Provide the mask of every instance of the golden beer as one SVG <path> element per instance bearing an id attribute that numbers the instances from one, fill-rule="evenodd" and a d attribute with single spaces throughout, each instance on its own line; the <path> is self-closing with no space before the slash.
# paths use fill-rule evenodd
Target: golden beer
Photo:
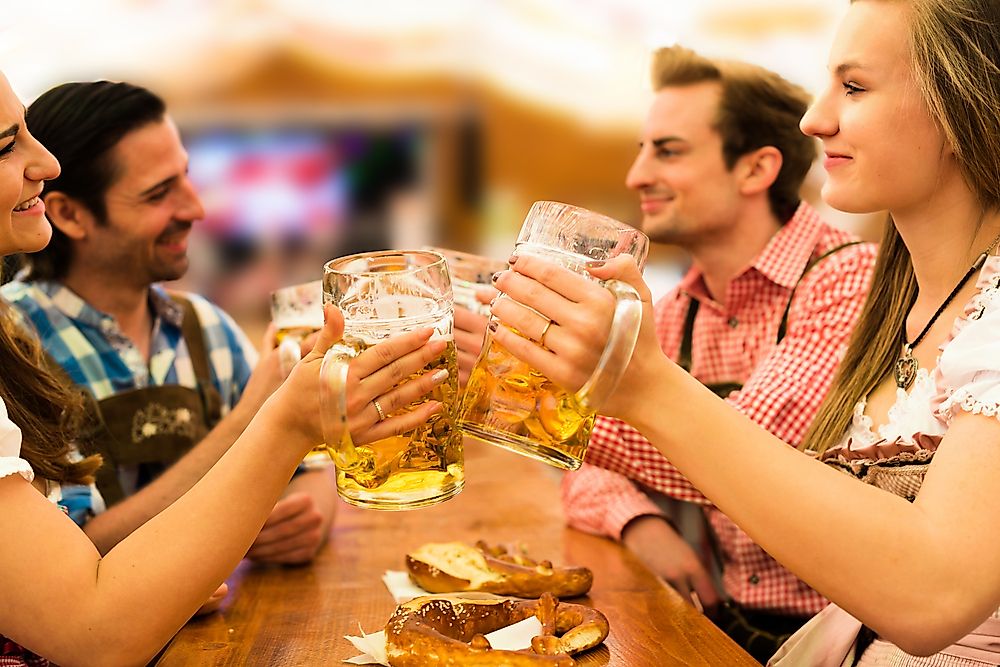
<path id="1" fill-rule="evenodd" d="M 412 379 L 423 373 L 445 368 L 449 373 L 448 379 L 434 389 L 432 393 L 392 414 L 412 410 L 432 399 L 442 403 L 443 409 L 427 421 L 411 431 L 370 443 L 356 445 L 357 462 L 346 468 L 337 468 L 337 490 L 347 503 L 388 510 L 410 509 L 433 504 L 451 497 L 460 491 L 464 483 L 462 436 L 456 425 L 458 384 L 457 351 L 454 341 L 450 341 L 442 355 L 425 366 L 424 370 L 406 379 Z M 351 337 L 343 342 L 358 354 L 372 345 Z"/>
<path id="2" fill-rule="evenodd" d="M 580 388 L 571 392 L 553 382 L 546 376 L 515 357 L 495 341 L 489 328 L 486 332 L 482 350 L 471 373 L 460 413 L 459 424 L 466 434 L 563 469 L 574 470 L 582 465 L 598 407 L 614 390 L 630 360 L 641 324 L 642 303 L 636 289 L 618 280 L 598 281 L 587 269 L 594 262 L 602 262 L 621 254 L 630 254 L 641 268 L 648 250 L 648 240 L 641 232 L 603 215 L 558 202 L 536 202 L 528 212 L 515 245 L 514 256 L 536 256 L 597 282 L 615 296 L 615 310 L 603 351 L 589 377 Z M 536 313 L 541 340 L 534 341 L 542 345 L 548 326 L 545 315 Z M 500 324 L 496 318 L 491 317 L 493 325 Z"/>
<path id="3" fill-rule="evenodd" d="M 575 470 L 581 466 L 596 414 L 581 407 L 574 394 L 561 388 L 539 372 L 513 356 L 501 345 L 490 338 L 471 374 L 461 409 L 461 427 L 468 434 L 564 469 Z"/>
<path id="4" fill-rule="evenodd" d="M 445 258 L 434 252 L 401 250 L 363 253 L 332 260 L 324 266 L 324 299 L 339 308 L 344 316 L 344 338 L 326 352 L 321 368 L 320 402 L 323 409 L 323 434 L 336 468 L 338 493 L 346 502 L 360 507 L 384 510 L 402 510 L 423 507 L 447 500 L 460 492 L 464 484 L 462 433 L 457 429 L 458 394 L 458 364 L 453 328 L 453 298 Z M 405 433 L 373 442 L 354 442 L 347 423 L 347 391 L 348 363 L 364 351 L 396 335 L 424 328 L 433 329 L 434 337 L 447 343 L 443 352 L 417 372 L 395 384 L 395 387 L 443 367 L 448 371 L 448 378 L 416 402 L 385 415 L 388 420 L 432 400 L 440 402 L 443 408 L 425 422 Z"/>

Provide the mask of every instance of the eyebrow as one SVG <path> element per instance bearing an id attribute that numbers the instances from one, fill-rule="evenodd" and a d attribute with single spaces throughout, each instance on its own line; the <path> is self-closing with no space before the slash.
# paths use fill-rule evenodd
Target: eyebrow
<path id="1" fill-rule="evenodd" d="M 678 136 L 669 135 L 671 136 L 655 138 L 650 141 L 652 145 L 658 148 L 665 144 L 673 142 L 682 142 L 686 140 Z"/>
<path id="2" fill-rule="evenodd" d="M 165 186 L 170 185 L 178 179 L 178 176 L 174 175 L 167 178 L 140 192 L 139 195 L 140 197 L 144 197 Z"/>
<path id="3" fill-rule="evenodd" d="M 842 75 L 846 72 L 853 69 L 864 69 L 862 65 L 856 62 L 846 62 L 838 65 L 835 69 L 835 74 Z"/>
<path id="4" fill-rule="evenodd" d="M 15 136 L 19 132 L 20 128 L 19 124 L 14 124 L 2 131 L 0 131 L 0 138 L 5 138 L 11 136 Z"/>

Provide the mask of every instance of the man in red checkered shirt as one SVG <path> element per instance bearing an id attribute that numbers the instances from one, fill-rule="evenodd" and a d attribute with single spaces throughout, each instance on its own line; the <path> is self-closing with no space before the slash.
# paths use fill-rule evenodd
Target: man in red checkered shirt
<path id="1" fill-rule="evenodd" d="M 875 248 L 823 223 L 812 208 L 799 200 L 798 191 L 815 156 L 815 143 L 800 133 L 797 125 L 808 104 L 808 95 L 772 72 L 746 64 L 715 62 L 676 46 L 656 52 L 652 78 L 657 92 L 644 127 L 638 155 L 625 182 L 640 195 L 643 230 L 652 240 L 677 245 L 691 254 L 692 266 L 680 285 L 656 304 L 657 333 L 664 352 L 758 423 L 793 446 L 799 444 L 828 389 L 855 320 L 862 308 L 875 260 Z M 578 529 L 619 540 L 683 595 L 704 604 L 721 628 L 763 663 L 786 637 L 827 604 L 822 597 L 775 562 L 698 491 L 636 431 L 621 421 L 599 416 L 591 438 L 585 466 L 564 478 L 563 497 L 568 523 Z M 702 507 L 721 561 L 724 605 L 717 593 L 702 549 L 693 549 L 672 527 L 678 502 Z M 740 465 L 735 458 L 718 465 Z"/>

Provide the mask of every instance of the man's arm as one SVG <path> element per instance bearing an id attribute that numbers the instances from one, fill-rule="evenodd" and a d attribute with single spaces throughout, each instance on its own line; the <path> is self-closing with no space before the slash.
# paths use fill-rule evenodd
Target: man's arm
<path id="1" fill-rule="evenodd" d="M 564 476 L 562 484 L 562 497 L 567 523 L 578 530 L 619 540 L 649 569 L 698 607 L 715 607 L 719 599 L 708 570 L 698 555 L 674 529 L 665 515 L 647 495 L 624 476 L 585 463 L 580 469 Z"/>
<path id="2" fill-rule="evenodd" d="M 789 316 L 787 335 L 758 365 L 742 389 L 729 397 L 728 402 L 780 439 L 793 446 L 799 445 L 830 386 L 857 318 L 864 304 L 876 255 L 873 244 L 862 244 L 846 248 L 825 259 L 808 273 L 796 293 Z M 592 440 L 587 455 L 588 462 L 619 472 L 640 483 L 677 499 L 706 505 L 710 503 L 642 434 L 627 424 L 620 422 L 621 446 L 609 447 L 604 442 Z"/>

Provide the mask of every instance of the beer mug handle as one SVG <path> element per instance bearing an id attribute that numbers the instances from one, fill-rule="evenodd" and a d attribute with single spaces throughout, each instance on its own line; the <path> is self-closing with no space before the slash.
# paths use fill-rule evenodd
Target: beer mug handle
<path id="1" fill-rule="evenodd" d="M 350 433 L 347 417 L 347 384 L 349 364 L 354 355 L 351 349 L 335 343 L 325 354 L 320 369 L 320 396 L 321 424 L 327 451 L 338 468 L 346 470 L 358 462 L 358 457 Z"/>
<path id="2" fill-rule="evenodd" d="M 279 366 L 283 377 L 287 378 L 296 364 L 301 360 L 301 341 L 298 336 L 286 335 L 283 339 L 278 348 Z"/>
<path id="3" fill-rule="evenodd" d="M 604 281 L 604 286 L 616 296 L 616 306 L 608 340 L 597 366 L 588 380 L 577 392 L 575 396 L 580 405 L 586 409 L 595 412 L 614 391 L 621 379 L 631 358 L 638 336 L 642 319 L 642 301 L 636 290 L 626 283 L 616 280 Z"/>

